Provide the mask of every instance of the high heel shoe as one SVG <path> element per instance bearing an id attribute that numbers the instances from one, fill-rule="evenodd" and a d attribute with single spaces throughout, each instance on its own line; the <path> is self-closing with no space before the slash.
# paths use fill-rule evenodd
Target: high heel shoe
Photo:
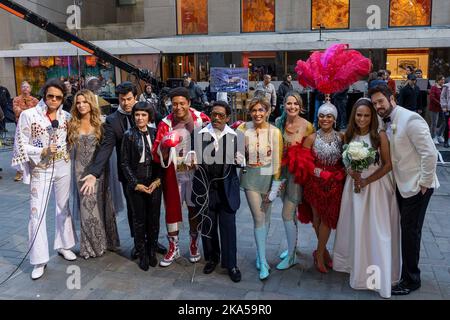
<path id="1" fill-rule="evenodd" d="M 325 256 L 324 256 L 326 267 L 330 268 L 328 269 L 333 269 L 333 263 L 332 259 L 328 250 L 325 251 Z"/>
<path id="2" fill-rule="evenodd" d="M 317 270 L 321 273 L 328 273 L 328 272 L 327 268 L 323 265 L 319 265 L 319 263 L 317 257 L 317 250 L 316 250 L 313 252 L 314 264 Z"/>

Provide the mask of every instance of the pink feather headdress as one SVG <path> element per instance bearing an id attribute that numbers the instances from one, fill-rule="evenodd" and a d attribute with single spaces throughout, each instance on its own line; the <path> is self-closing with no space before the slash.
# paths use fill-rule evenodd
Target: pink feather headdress
<path id="1" fill-rule="evenodd" d="M 341 91 L 368 74 L 372 68 L 372 64 L 370 59 L 366 58 L 358 51 L 349 49 L 349 44 L 334 44 L 323 52 L 317 51 L 313 52 L 306 62 L 301 60 L 297 60 L 297 65 L 295 69 L 298 75 L 298 81 L 302 86 L 317 89 L 321 92 L 326 94 L 330 94 Z"/>

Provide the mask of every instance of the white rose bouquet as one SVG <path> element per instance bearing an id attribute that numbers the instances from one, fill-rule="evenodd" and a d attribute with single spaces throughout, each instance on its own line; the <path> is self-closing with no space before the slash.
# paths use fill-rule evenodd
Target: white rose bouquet
<path id="1" fill-rule="evenodd" d="M 342 153 L 343 162 L 346 168 L 357 172 L 361 172 L 366 169 L 375 162 L 376 158 L 376 150 L 371 147 L 365 142 L 354 141 L 350 143 L 343 146 L 343 155 Z M 360 189 L 355 186 L 354 192 L 359 194 Z"/>

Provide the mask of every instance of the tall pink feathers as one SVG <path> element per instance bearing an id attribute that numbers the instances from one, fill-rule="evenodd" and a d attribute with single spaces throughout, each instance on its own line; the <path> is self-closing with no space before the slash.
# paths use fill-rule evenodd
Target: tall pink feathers
<path id="1" fill-rule="evenodd" d="M 320 92 L 328 94 L 341 91 L 368 74 L 372 68 L 372 64 L 370 59 L 364 57 L 362 54 L 355 50 L 348 49 L 349 44 L 334 44 L 323 52 L 317 51 L 313 52 L 306 62 L 301 60 L 297 60 L 297 65 L 295 69 L 298 75 L 298 81 L 303 86 L 318 89 Z"/>

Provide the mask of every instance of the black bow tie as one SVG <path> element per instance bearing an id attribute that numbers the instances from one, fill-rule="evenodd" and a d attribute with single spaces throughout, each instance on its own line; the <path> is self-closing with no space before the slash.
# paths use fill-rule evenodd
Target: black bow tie
<path id="1" fill-rule="evenodd" d="M 387 117 L 382 119 L 385 124 L 389 123 L 390 121 L 391 123 L 391 117 L 389 116 Z"/>

